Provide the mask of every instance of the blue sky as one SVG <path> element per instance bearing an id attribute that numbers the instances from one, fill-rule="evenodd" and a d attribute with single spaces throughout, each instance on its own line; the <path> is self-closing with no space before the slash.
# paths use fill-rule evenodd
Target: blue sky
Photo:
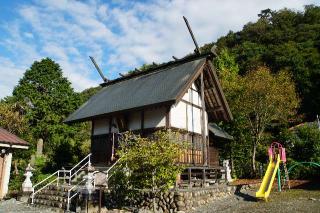
<path id="1" fill-rule="evenodd" d="M 42 0 L 27 1 L 1 0 L 0 6 L 0 98 L 11 95 L 13 88 L 34 61 L 48 56 L 60 64 L 64 74 L 71 82 L 76 91 L 81 91 L 89 87 L 96 86 L 102 81 L 87 56 L 93 55 L 107 77 L 111 79 L 118 77 L 120 72 L 122 73 L 140 66 L 144 63 L 163 62 L 170 60 L 172 55 L 181 57 L 193 51 L 194 47 L 183 21 L 182 16 L 184 15 L 188 18 L 197 39 L 200 45 L 214 41 L 220 36 L 224 35 L 230 30 L 236 31 L 241 29 L 243 25 L 250 21 L 255 21 L 259 12 L 263 9 L 270 8 L 274 10 L 286 7 L 297 10 L 303 9 L 303 5 L 312 4 L 319 5 L 319 0 L 225 0 L 202 0 L 194 1 L 188 0 L 138 1 L 104 1 L 100 0 L 78 1 L 56 0 Z"/>

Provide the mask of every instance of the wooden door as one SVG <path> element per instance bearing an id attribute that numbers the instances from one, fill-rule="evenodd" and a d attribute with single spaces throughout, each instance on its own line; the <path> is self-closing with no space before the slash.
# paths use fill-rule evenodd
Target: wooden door
<path id="1" fill-rule="evenodd" d="M 105 134 L 103 135 L 93 136 L 91 142 L 92 163 L 95 165 L 101 165 L 106 166 L 112 164 L 116 159 L 116 150 L 118 147 L 118 139 L 117 134 L 114 134 L 114 138 L 112 134 Z"/>
<path id="2" fill-rule="evenodd" d="M 219 152 L 217 148 L 213 146 L 209 146 L 209 165 L 212 166 L 219 166 Z"/>

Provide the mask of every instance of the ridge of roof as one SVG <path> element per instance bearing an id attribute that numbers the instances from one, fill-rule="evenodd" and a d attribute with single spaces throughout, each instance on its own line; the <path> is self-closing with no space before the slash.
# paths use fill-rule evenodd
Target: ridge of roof
<path id="1" fill-rule="evenodd" d="M 125 76 L 114 79 L 107 82 L 101 83 L 100 86 L 104 87 L 110 85 L 133 78 L 144 75 L 152 73 L 158 71 L 165 70 L 165 69 L 180 65 L 191 61 L 203 58 L 213 58 L 214 56 L 214 54 L 210 52 L 209 53 L 195 54 L 188 55 L 180 59 L 174 60 L 176 61 L 171 61 L 161 64 L 160 65 L 156 67 L 150 68 L 144 71 L 136 72 L 133 73 Z"/>

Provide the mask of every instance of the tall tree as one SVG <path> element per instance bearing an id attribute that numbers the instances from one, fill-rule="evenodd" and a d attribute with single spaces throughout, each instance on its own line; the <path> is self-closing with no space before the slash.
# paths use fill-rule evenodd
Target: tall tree
<path id="1" fill-rule="evenodd" d="M 239 113 L 241 113 L 237 111 L 235 102 L 239 97 L 239 91 L 241 91 L 241 84 L 239 84 L 241 77 L 239 74 L 239 67 L 233 54 L 225 48 L 220 50 L 217 57 L 214 61 L 215 67 L 217 68 L 220 82 L 224 92 L 227 100 L 230 106 L 234 119 L 230 122 L 222 123 L 224 129 L 234 137 L 234 139 L 228 143 L 224 143 L 222 146 L 221 153 L 220 157 L 231 160 L 232 172 L 234 177 L 246 177 L 250 176 L 250 172 L 247 168 L 251 166 L 250 161 L 250 149 L 251 151 L 250 135 L 244 126 L 244 120 Z"/>
<path id="2" fill-rule="evenodd" d="M 251 134 L 253 143 L 252 146 L 252 165 L 253 173 L 257 172 L 256 171 L 255 163 L 256 159 L 256 152 L 258 144 L 262 141 L 263 134 L 268 126 L 273 122 L 286 122 L 289 117 L 294 115 L 299 104 L 299 100 L 296 92 L 295 87 L 290 75 L 285 70 L 273 75 L 267 67 L 259 67 L 258 69 L 250 72 L 239 81 L 240 87 L 238 98 L 231 101 L 234 110 L 244 119 L 246 128 L 248 128 Z"/>
<path id="3" fill-rule="evenodd" d="M 14 88 L 13 97 L 18 101 L 27 103 L 29 106 L 26 112 L 26 118 L 30 127 L 30 129 L 35 139 L 43 138 L 44 142 L 44 149 L 47 154 L 56 160 L 52 162 L 66 163 L 72 161 L 73 157 L 72 153 L 58 156 L 55 152 L 63 149 L 58 148 L 64 144 L 69 144 L 68 149 L 71 145 L 75 146 L 74 138 L 82 134 L 78 126 L 71 126 L 63 124 L 63 120 L 78 107 L 81 101 L 79 93 L 74 92 L 70 82 L 63 76 L 62 71 L 59 65 L 49 58 L 46 58 L 39 61 L 34 62 L 30 68 L 25 73 L 22 79 L 20 79 L 19 84 Z"/>

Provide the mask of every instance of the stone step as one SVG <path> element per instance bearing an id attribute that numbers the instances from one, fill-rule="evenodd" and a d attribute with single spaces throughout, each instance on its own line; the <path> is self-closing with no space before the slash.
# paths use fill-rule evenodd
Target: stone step
<path id="1" fill-rule="evenodd" d="M 50 185 L 36 194 L 34 198 L 34 205 L 39 205 L 43 206 L 52 207 L 64 210 L 66 209 L 67 204 L 68 190 L 74 185 L 60 185 L 58 186 L 54 184 Z M 73 204 L 74 200 L 70 205 L 70 209 L 75 209 L 74 202 Z M 76 189 L 75 189 L 71 191 L 71 195 L 73 195 L 76 191 Z"/>
<path id="2" fill-rule="evenodd" d="M 44 189 L 42 190 L 35 195 L 51 195 L 56 196 L 65 197 L 67 196 L 67 192 L 63 191 L 53 190 L 48 189 Z"/>
<path id="3" fill-rule="evenodd" d="M 55 184 L 51 185 L 48 185 L 46 188 L 46 189 L 54 191 L 58 191 L 67 192 L 72 186 L 73 188 L 73 185 L 63 184 L 58 185 L 58 186 Z"/>
<path id="4" fill-rule="evenodd" d="M 35 198 L 38 199 L 44 199 L 53 201 L 66 202 L 67 202 L 67 196 L 64 197 L 60 196 L 51 195 L 43 194 L 38 194 L 40 195 L 36 195 Z"/>
<path id="5" fill-rule="evenodd" d="M 29 205 L 37 209 L 37 212 L 39 209 L 39 212 L 46 212 L 50 211 L 48 212 L 61 213 L 65 213 L 65 210 L 60 208 L 50 206 L 38 204 L 35 204 L 31 205 L 31 204 Z"/>
<path id="6" fill-rule="evenodd" d="M 35 198 L 34 200 L 34 204 L 39 205 L 37 204 L 48 206 L 54 207 L 62 209 L 66 209 L 67 204 L 63 202 L 57 201 L 55 201 L 44 199 Z"/>

